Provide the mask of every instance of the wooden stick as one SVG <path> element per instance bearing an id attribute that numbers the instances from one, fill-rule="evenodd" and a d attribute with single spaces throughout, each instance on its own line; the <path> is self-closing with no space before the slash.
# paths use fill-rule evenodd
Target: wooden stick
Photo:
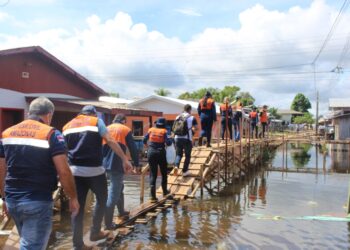
<path id="1" fill-rule="evenodd" d="M 148 170 L 149 168 L 149 164 L 147 164 L 141 171 L 141 176 L 140 183 L 141 181 L 140 186 L 141 186 L 140 195 L 140 203 L 142 204 L 144 200 L 144 186 L 145 186 L 144 182 L 145 174 Z"/>

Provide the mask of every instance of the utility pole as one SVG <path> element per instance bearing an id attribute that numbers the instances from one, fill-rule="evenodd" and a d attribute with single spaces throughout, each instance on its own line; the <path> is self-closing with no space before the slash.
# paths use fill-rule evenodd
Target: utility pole
<path id="1" fill-rule="evenodd" d="M 316 91 L 316 135 L 318 135 L 319 117 L 318 119 L 319 115 L 319 93 L 317 89 Z"/>

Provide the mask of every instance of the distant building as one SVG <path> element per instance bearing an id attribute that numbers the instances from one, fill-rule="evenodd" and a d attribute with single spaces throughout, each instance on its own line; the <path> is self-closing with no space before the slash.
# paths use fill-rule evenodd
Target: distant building
<path id="1" fill-rule="evenodd" d="M 106 101 L 99 101 L 99 97 L 108 95 L 106 92 L 68 66 L 39 46 L 29 47 L 5 50 L 0 51 L 0 132 L 9 127 L 23 120 L 28 110 L 29 103 L 35 98 L 39 96 L 47 96 L 55 105 L 55 113 L 51 125 L 61 130 L 64 124 L 75 116 L 81 109 L 85 105 L 91 104 L 96 106 L 100 117 L 104 119 L 107 124 L 111 122 L 115 114 L 120 113 L 126 114 L 129 125 L 133 128 L 134 133 L 138 135 L 143 135 L 145 130 L 143 124 L 152 124 L 152 116 L 161 116 L 162 112 L 156 112 L 140 109 L 127 108 L 127 103 L 113 103 Z"/>
<path id="2" fill-rule="evenodd" d="M 198 102 L 191 101 L 185 100 L 164 96 L 155 95 L 151 95 L 144 98 L 133 102 L 128 104 L 128 108 L 143 108 L 148 110 L 152 110 L 162 112 L 167 121 L 167 128 L 169 129 L 171 128 L 176 117 L 178 115 L 182 112 L 185 105 L 189 103 L 192 107 L 192 113 L 196 118 L 200 125 L 200 121 L 197 112 Z M 220 112 L 218 104 L 216 105 L 216 109 L 218 116 Z M 212 129 L 215 135 L 215 128 Z M 219 121 L 219 115 L 218 118 Z"/>
<path id="3" fill-rule="evenodd" d="M 278 109 L 277 112 L 277 114 L 281 116 L 280 120 L 284 121 L 287 124 L 291 124 L 294 117 L 301 116 L 303 115 L 303 113 L 298 111 L 286 109 Z"/>
<path id="4" fill-rule="evenodd" d="M 350 139 L 350 98 L 333 98 L 329 99 L 329 106 L 330 114 L 328 114 L 328 117 L 332 120 L 332 124 L 334 127 L 334 136 L 335 140 L 341 140 Z"/>

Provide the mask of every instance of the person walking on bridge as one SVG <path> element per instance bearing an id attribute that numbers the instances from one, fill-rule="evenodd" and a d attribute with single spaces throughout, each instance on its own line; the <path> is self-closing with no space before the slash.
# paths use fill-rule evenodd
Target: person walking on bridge
<path id="1" fill-rule="evenodd" d="M 228 128 L 230 141 L 231 139 L 232 141 L 232 108 L 229 102 L 229 98 L 225 96 L 224 101 L 220 106 L 221 122 L 221 139 L 224 140 L 225 132 L 226 132 L 226 128 Z M 227 121 L 226 123 L 226 119 L 227 117 Z"/>
<path id="2" fill-rule="evenodd" d="M 255 132 L 255 137 L 257 140 L 258 136 L 258 129 L 257 125 L 259 121 L 258 116 L 257 108 L 254 106 L 252 110 L 249 114 L 251 129 L 251 136 L 253 139 L 254 135 L 254 130 Z"/>
<path id="3" fill-rule="evenodd" d="M 240 139 L 240 131 L 242 116 L 242 110 L 243 106 L 241 101 L 241 97 L 239 96 L 237 96 L 235 100 L 232 104 L 233 112 L 233 118 L 234 134 L 234 138 L 237 143 Z"/>
<path id="4" fill-rule="evenodd" d="M 52 195 L 57 186 L 57 175 L 65 193 L 69 199 L 69 206 L 73 218 L 77 215 L 79 208 L 74 180 L 67 161 L 67 152 L 63 136 L 58 130 L 50 126 L 54 110 L 54 106 L 52 102 L 44 97 L 40 97 L 33 100 L 29 107 L 29 117 L 22 122 L 9 128 L 2 133 L 2 139 L 0 143 L 0 188 L 2 198 L 5 202 L 3 204 L 3 211 L 11 216 L 14 221 L 20 236 L 20 249 L 46 249 L 52 227 L 53 203 Z"/>
<path id="5" fill-rule="evenodd" d="M 125 171 L 127 171 L 132 167 L 123 151 L 110 135 L 103 121 L 97 117 L 97 112 L 94 106 L 88 105 L 83 107 L 78 116 L 73 119 L 64 126 L 63 133 L 67 144 L 70 167 L 75 179 L 76 186 L 80 208 L 78 215 L 72 219 L 73 231 L 73 245 L 74 249 L 91 249 L 91 247 L 86 246 L 83 241 L 83 224 L 84 210 L 87 194 L 90 189 L 95 195 L 96 202 L 93 214 L 92 226 L 90 232 L 90 240 L 95 241 L 103 239 L 107 237 L 110 232 L 101 230 L 101 225 L 105 211 L 107 196 L 107 181 L 104 167 L 102 165 L 102 140 L 103 138 L 110 147 L 122 160 Z"/>
<path id="6" fill-rule="evenodd" d="M 211 148 L 211 138 L 213 122 L 217 122 L 216 111 L 215 102 L 210 92 L 208 90 L 205 95 L 200 101 L 197 110 L 200 117 L 201 123 L 201 131 L 199 139 L 199 146 L 202 146 L 203 138 L 205 135 L 207 140 L 206 142 L 206 146 Z"/>
<path id="7" fill-rule="evenodd" d="M 175 169 L 174 173 L 177 174 L 177 171 L 180 165 L 181 159 L 185 152 L 185 159 L 183 167 L 183 176 L 185 177 L 189 175 L 189 171 L 188 170 L 190 162 L 191 157 L 193 136 L 198 127 L 196 118 L 191 115 L 192 108 L 190 104 L 185 104 L 183 113 L 176 117 L 175 122 L 183 118 L 184 125 L 186 129 L 186 134 L 178 133 L 174 130 L 175 136 L 176 155 L 175 162 Z"/>
<path id="8" fill-rule="evenodd" d="M 162 176 L 162 180 L 161 184 L 164 197 L 170 193 L 167 189 L 167 165 L 165 145 L 170 146 L 172 143 L 172 139 L 167 135 L 167 131 L 165 128 L 166 122 L 166 118 L 161 117 L 156 120 L 156 126 L 149 129 L 147 134 L 144 137 L 143 142 L 147 147 L 147 142 L 149 141 L 147 156 L 150 169 L 150 202 L 157 202 L 156 193 L 156 182 L 158 170 L 158 165 Z"/>
<path id="9" fill-rule="evenodd" d="M 114 211 L 116 205 L 120 216 L 118 217 L 128 217 L 130 212 L 125 210 L 124 205 L 124 177 L 125 171 L 124 171 L 122 159 L 117 155 L 115 153 L 108 144 L 104 140 L 103 153 L 104 156 L 103 161 L 103 166 L 105 167 L 110 183 L 108 190 L 108 196 L 105 214 L 105 225 L 106 229 L 111 230 L 115 229 L 117 226 L 113 223 Z M 126 116 L 123 114 L 119 114 L 115 116 L 112 124 L 107 127 L 108 130 L 111 136 L 120 146 L 125 154 L 127 149 L 128 149 L 132 158 L 134 167 L 133 171 L 139 173 L 140 171 L 138 150 L 133 137 L 131 129 L 126 126 Z"/>
<path id="10" fill-rule="evenodd" d="M 262 124 L 262 135 L 263 139 L 265 137 L 265 133 L 268 125 L 268 120 L 267 105 L 264 105 L 259 115 L 261 126 Z"/>

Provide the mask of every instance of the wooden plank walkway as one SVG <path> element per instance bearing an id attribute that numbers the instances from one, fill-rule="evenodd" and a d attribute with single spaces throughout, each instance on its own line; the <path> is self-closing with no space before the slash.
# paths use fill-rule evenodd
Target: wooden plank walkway
<path id="1" fill-rule="evenodd" d="M 249 167 L 252 162 L 257 163 L 261 153 L 261 148 L 269 143 L 279 145 L 272 139 L 259 139 L 251 140 L 243 139 L 241 142 L 227 145 L 214 143 L 211 148 L 201 147 L 194 147 L 192 151 L 190 164 L 189 166 L 190 176 L 183 177 L 182 172 L 185 157 L 182 158 L 179 169 L 176 175 L 173 169 L 168 176 L 168 188 L 175 200 L 170 200 L 163 196 L 161 186 L 157 190 L 158 203 L 145 202 L 136 208 L 132 210 L 128 219 L 124 221 L 122 221 L 116 217 L 113 219 L 119 228 L 110 234 L 110 239 L 104 241 L 92 242 L 88 241 L 89 233 L 85 234 L 84 241 L 89 245 L 97 249 L 111 246 L 116 241 L 121 237 L 126 235 L 133 231 L 134 224 L 138 223 L 145 224 L 152 218 L 157 216 L 159 212 L 175 205 L 179 200 L 188 198 L 194 198 L 198 190 L 205 188 L 208 190 L 206 183 L 217 177 L 217 192 L 220 192 L 220 185 L 225 182 L 226 173 L 222 172 L 224 168 L 225 161 L 229 160 L 232 169 L 230 173 L 231 177 L 238 176 L 247 172 Z M 6 243 L 5 249 L 18 249 L 19 236 L 15 233 L 15 226 Z M 145 181 L 141 175 L 141 187 Z M 229 156 L 224 157 L 226 151 Z M 147 169 L 144 167 L 143 175 Z M 55 192 L 57 196 L 60 192 Z"/>

